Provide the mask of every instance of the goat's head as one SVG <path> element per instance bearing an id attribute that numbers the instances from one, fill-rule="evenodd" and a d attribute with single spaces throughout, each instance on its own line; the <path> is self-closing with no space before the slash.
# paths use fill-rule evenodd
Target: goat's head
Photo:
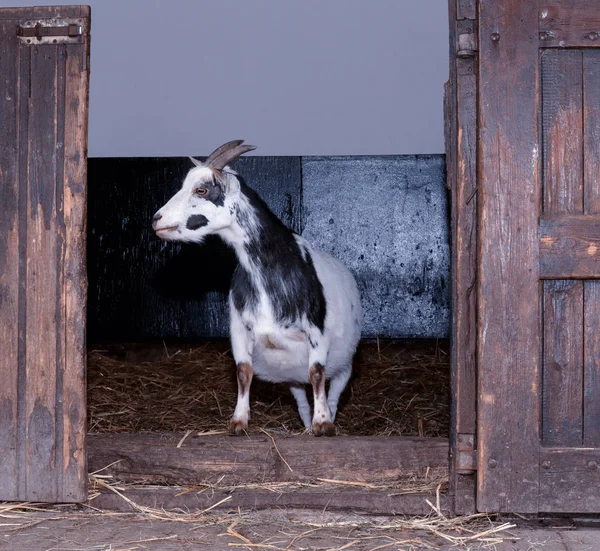
<path id="1" fill-rule="evenodd" d="M 220 146 L 203 163 L 190 157 L 195 166 L 188 173 L 181 188 L 154 216 L 152 226 L 158 236 L 165 240 L 176 241 L 201 242 L 206 235 L 212 234 L 229 226 L 235 215 L 235 202 L 240 190 L 240 184 L 235 174 L 227 168 L 227 164 L 246 152 L 255 149 L 255 146 L 244 145 L 242 140 L 235 140 Z"/>

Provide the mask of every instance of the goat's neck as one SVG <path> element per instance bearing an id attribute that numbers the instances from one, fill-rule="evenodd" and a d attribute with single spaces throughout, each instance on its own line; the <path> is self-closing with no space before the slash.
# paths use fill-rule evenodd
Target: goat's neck
<path id="1" fill-rule="evenodd" d="M 274 242 L 282 233 L 289 239 L 291 234 L 260 199 L 258 203 L 255 199 L 251 204 L 248 197 L 243 196 L 237 207 L 237 211 L 232 224 L 219 232 L 223 240 L 233 248 L 240 263 L 249 273 L 276 268 L 276 258 L 269 254 L 269 264 L 265 264 L 265 257 L 256 257 L 252 252 L 274 246 Z"/>

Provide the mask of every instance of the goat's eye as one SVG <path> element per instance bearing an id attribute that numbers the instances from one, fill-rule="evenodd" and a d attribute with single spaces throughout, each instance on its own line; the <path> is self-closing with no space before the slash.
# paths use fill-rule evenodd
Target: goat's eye
<path id="1" fill-rule="evenodd" d="M 204 188 L 200 187 L 195 190 L 195 194 L 200 196 L 204 196 L 207 192 L 206 188 Z"/>

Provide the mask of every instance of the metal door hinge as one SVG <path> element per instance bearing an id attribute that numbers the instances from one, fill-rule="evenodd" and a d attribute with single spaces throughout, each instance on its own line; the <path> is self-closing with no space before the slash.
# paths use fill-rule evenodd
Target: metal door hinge
<path id="1" fill-rule="evenodd" d="M 457 21 L 457 58 L 472 58 L 477 56 L 478 50 L 476 26 L 476 22 L 473 20 L 465 20 Z"/>
<path id="2" fill-rule="evenodd" d="M 470 475 L 475 473 L 477 469 L 477 454 L 474 446 L 475 436 L 474 434 L 459 434 L 457 436 L 457 449 L 455 470 L 456 474 L 466 475 Z"/>
<path id="3" fill-rule="evenodd" d="M 83 19 L 64 18 L 54 18 L 50 19 L 40 19 L 27 21 L 17 26 L 17 35 L 20 42 L 26 44 L 32 45 L 49 44 L 82 43 L 84 38 L 84 23 Z"/>

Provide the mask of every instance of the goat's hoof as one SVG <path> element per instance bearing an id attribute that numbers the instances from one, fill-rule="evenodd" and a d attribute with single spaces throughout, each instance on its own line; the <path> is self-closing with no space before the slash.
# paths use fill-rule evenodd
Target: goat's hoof
<path id="1" fill-rule="evenodd" d="M 321 423 L 312 423 L 312 431 L 314 436 L 326 436 L 330 437 L 336 435 L 336 429 L 334 424 L 326 421 Z"/>
<path id="2" fill-rule="evenodd" d="M 235 420 L 231 419 L 229 426 L 229 431 L 231 435 L 236 436 L 240 436 L 245 434 L 248 426 L 247 422 L 239 420 Z"/>

